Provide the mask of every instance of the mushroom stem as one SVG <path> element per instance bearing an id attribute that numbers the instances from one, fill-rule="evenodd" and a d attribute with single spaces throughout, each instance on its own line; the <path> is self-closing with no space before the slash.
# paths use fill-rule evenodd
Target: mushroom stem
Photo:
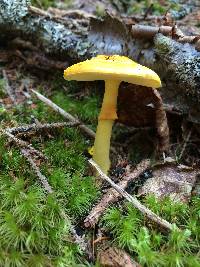
<path id="1" fill-rule="evenodd" d="M 101 111 L 98 120 L 98 124 L 96 132 L 95 140 L 94 145 L 94 152 L 93 159 L 100 167 L 102 171 L 103 171 L 106 175 L 110 167 L 110 160 L 109 156 L 110 146 L 110 142 L 112 130 L 113 122 L 114 124 L 115 119 L 117 119 L 117 114 L 116 110 L 117 104 L 118 90 L 120 82 L 121 81 L 106 80 L 105 83 L 105 88 L 104 99 L 103 99 Z"/>

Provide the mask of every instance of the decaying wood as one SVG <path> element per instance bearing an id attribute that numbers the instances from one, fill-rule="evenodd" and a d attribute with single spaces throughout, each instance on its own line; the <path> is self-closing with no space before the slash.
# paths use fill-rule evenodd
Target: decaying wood
<path id="1" fill-rule="evenodd" d="M 134 261 L 133 260 L 130 255 L 123 250 L 116 247 L 110 247 L 103 244 L 98 251 L 97 256 L 98 261 L 100 264 L 100 266 L 113 267 L 141 267 L 141 265 Z"/>
<path id="2" fill-rule="evenodd" d="M 49 106 L 54 110 L 64 117 L 65 118 L 73 123 L 75 123 L 80 130 L 88 135 L 89 137 L 94 138 L 95 138 L 95 133 L 79 120 L 67 112 L 65 111 L 54 103 L 49 99 L 45 97 L 41 94 L 37 92 L 34 90 L 31 91 L 37 96 L 38 100 L 39 99 L 45 103 L 45 104 Z"/>
<path id="3" fill-rule="evenodd" d="M 157 90 L 153 88 L 153 91 L 156 101 L 154 101 L 155 110 L 156 116 L 156 126 L 158 137 L 158 146 L 157 148 L 159 153 L 167 152 L 169 149 L 169 130 L 166 113 L 164 109 L 162 98 Z"/>
<path id="4" fill-rule="evenodd" d="M 6 33 L 6 38 L 9 42 L 9 38 L 18 37 L 22 36 L 27 39 L 31 41 L 34 45 L 38 45 L 41 49 L 47 53 L 57 54 L 61 54 L 67 58 L 73 60 L 78 59 L 80 55 L 88 54 L 87 50 L 88 46 L 84 42 L 84 34 L 87 30 L 81 25 L 76 25 L 75 28 L 79 28 L 79 32 L 82 32 L 82 36 L 79 36 L 69 29 L 73 26 L 73 22 L 74 21 L 70 20 L 67 27 L 67 20 L 65 20 L 65 25 L 52 16 L 46 12 L 41 10 L 40 13 L 37 8 L 37 12 L 30 7 L 30 0 L 24 0 L 21 1 L 17 0 L 10 0 L 12 1 L 0 0 L 0 22 L 1 38 L 3 38 Z M 9 32 L 9 36 L 7 35 Z"/>
<path id="5" fill-rule="evenodd" d="M 97 205 L 92 209 L 90 213 L 84 221 L 85 228 L 86 227 L 94 227 L 98 222 L 100 218 L 105 211 L 108 207 L 111 204 L 117 201 L 121 196 L 122 195 L 113 188 L 110 188 L 103 197 Z M 132 182 L 149 167 L 150 167 L 150 161 L 146 159 L 147 160 L 144 160 L 136 166 L 136 168 L 129 174 L 124 176 L 120 182 L 117 185 L 124 190 L 125 189 L 126 189 L 128 185 Z"/>
<path id="6" fill-rule="evenodd" d="M 164 25 L 159 27 L 160 26 L 155 26 L 145 25 L 135 24 L 137 25 L 133 25 L 132 28 L 131 32 L 134 37 L 134 38 L 145 39 L 152 39 L 158 33 L 160 33 L 166 36 L 169 36 L 174 38 L 177 42 L 184 43 L 188 43 L 195 44 L 195 49 L 196 47 L 197 51 L 200 51 L 200 36 L 196 35 L 197 36 L 186 36 L 181 30 L 176 27 L 178 26 L 168 26 Z"/>
<path id="7" fill-rule="evenodd" d="M 161 218 L 138 201 L 137 199 L 129 194 L 121 187 L 112 181 L 108 176 L 104 174 L 96 163 L 91 159 L 90 158 L 89 162 L 95 169 L 99 174 L 99 177 L 108 182 L 112 187 L 116 191 L 121 195 L 127 200 L 136 208 L 150 220 L 154 222 L 160 226 L 165 230 L 170 231 L 173 229 L 173 225 L 171 224 L 167 221 Z"/>
<path id="8" fill-rule="evenodd" d="M 20 37 L 31 42 L 37 47 L 39 51 L 43 51 L 46 55 L 50 54 L 56 56 L 69 64 L 89 58 L 97 54 L 123 54 L 155 70 L 161 77 L 164 82 L 161 94 L 164 100 L 164 104 L 172 106 L 179 112 L 187 116 L 188 120 L 200 123 L 200 104 L 199 106 L 200 96 L 199 90 L 200 84 L 200 54 L 192 44 L 198 40 L 198 36 L 190 38 L 191 44 L 178 42 L 170 37 L 165 36 L 160 33 L 156 34 L 153 40 L 148 41 L 145 37 L 150 35 L 145 33 L 147 25 L 143 31 L 143 40 L 133 35 L 132 28 L 136 30 L 137 26 L 130 27 L 114 16 L 108 16 L 103 19 L 91 18 L 90 23 L 88 18 L 84 17 L 84 22 L 80 20 L 74 20 L 70 17 L 55 16 L 46 11 L 33 10 L 30 6 L 30 1 L 26 0 L 21 1 L 17 0 L 5 1 L 7 0 L 0 0 L 0 38 L 9 41 L 17 37 Z M 178 39 L 183 41 L 184 37 L 188 43 L 189 39 L 180 34 Z M 166 29 L 162 28 L 164 33 Z M 150 32 L 148 27 L 147 32 Z M 84 23 L 88 20 L 88 23 Z"/>

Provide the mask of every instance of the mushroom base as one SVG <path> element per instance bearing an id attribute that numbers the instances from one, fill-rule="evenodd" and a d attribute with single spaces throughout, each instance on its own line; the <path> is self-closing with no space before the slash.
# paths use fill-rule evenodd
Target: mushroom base
<path id="1" fill-rule="evenodd" d="M 112 125 L 113 127 L 114 120 L 99 120 L 96 132 L 96 135 L 94 145 L 94 152 L 93 159 L 99 166 L 106 175 L 110 167 L 110 160 L 109 156 L 110 146 L 110 142 L 112 130 Z"/>

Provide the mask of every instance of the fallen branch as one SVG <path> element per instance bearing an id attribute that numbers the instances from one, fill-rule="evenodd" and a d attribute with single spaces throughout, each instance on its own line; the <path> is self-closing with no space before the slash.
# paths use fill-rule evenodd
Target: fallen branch
<path id="1" fill-rule="evenodd" d="M 78 128 L 80 128 L 81 131 L 85 133 L 90 137 L 94 139 L 95 137 L 95 132 L 93 131 L 84 124 L 79 120 L 64 110 L 54 103 L 49 99 L 34 90 L 31 91 L 37 96 L 38 100 L 39 99 L 47 105 L 57 112 L 65 118 L 73 123 L 76 123 Z"/>
<path id="2" fill-rule="evenodd" d="M 95 206 L 87 217 L 84 222 L 85 227 L 94 227 L 94 226 L 99 220 L 99 219 L 108 207 L 111 204 L 118 201 L 118 199 L 122 196 L 115 189 L 111 188 L 110 187 L 99 203 Z M 133 181 L 149 167 L 150 167 L 150 161 L 146 159 L 142 161 L 141 161 L 131 173 L 122 178 L 122 179 L 118 184 L 119 187 L 125 189 L 128 187 L 129 183 Z"/>
<path id="3" fill-rule="evenodd" d="M 96 169 L 94 170 L 98 171 L 100 178 L 101 178 L 106 181 L 121 195 L 127 200 L 144 215 L 152 221 L 158 224 L 166 230 L 171 231 L 173 228 L 172 224 L 171 224 L 167 221 L 161 218 L 138 201 L 137 199 L 129 194 L 122 188 L 118 185 L 113 182 L 108 176 L 104 174 L 96 163 L 91 159 L 90 158 L 89 163 Z"/>
<path id="4" fill-rule="evenodd" d="M 74 127 L 78 125 L 79 125 L 79 123 L 69 122 L 70 123 L 64 122 L 60 122 L 56 123 L 51 123 L 39 124 L 41 125 L 34 124 L 23 126 L 15 127 L 11 128 L 7 128 L 6 131 L 14 135 L 22 134 L 26 134 L 32 132 L 40 132 L 45 130 L 49 130 L 57 128 L 70 127 Z"/>
<path id="5" fill-rule="evenodd" d="M 150 29 L 149 26 L 134 24 L 132 28 L 119 18 L 109 15 L 105 16 L 103 19 L 91 18 L 91 21 L 85 17 L 78 22 L 69 16 L 62 17 L 62 14 L 56 17 L 48 12 L 37 9 L 30 6 L 30 1 L 9 0 L 11 1 L 0 0 L 0 34 L 2 39 L 6 44 L 10 44 L 10 40 L 23 36 L 23 40 L 30 41 L 40 51 L 49 56 L 58 56 L 59 60 L 67 61 L 70 64 L 87 59 L 98 54 L 114 54 L 125 55 L 154 70 L 160 75 L 165 83 L 163 83 L 162 95 L 164 103 L 175 106 L 178 111 L 191 121 L 199 122 L 200 105 L 198 105 L 200 101 L 199 85 L 200 75 L 199 71 L 200 57 L 200 53 L 195 48 L 193 44 L 199 43 L 198 36 L 187 37 L 175 28 L 177 27 L 165 28 L 169 26 L 155 26 Z M 159 32 L 167 33 L 167 37 Z M 144 41 L 139 36 L 143 36 Z M 190 42 L 190 44 L 180 42 Z"/>

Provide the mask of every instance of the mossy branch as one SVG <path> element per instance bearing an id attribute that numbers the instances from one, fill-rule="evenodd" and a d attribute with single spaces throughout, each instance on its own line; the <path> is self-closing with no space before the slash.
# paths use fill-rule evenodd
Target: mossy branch
<path id="1" fill-rule="evenodd" d="M 8 1 L 4 0 L 0 0 L 0 32 L 1 39 L 10 44 L 10 41 L 17 37 L 30 41 L 35 46 L 37 51 L 41 51 L 47 55 L 55 55 L 66 64 L 66 61 L 70 64 L 93 56 L 97 54 L 122 54 L 137 60 L 142 64 L 150 67 L 156 71 L 166 83 L 163 85 L 162 96 L 165 104 L 168 104 L 182 114 L 188 114 L 188 119 L 200 123 L 199 119 L 200 109 L 198 104 L 200 100 L 199 86 L 200 84 L 200 52 L 196 50 L 192 42 L 199 44 L 198 37 L 187 38 L 181 33 L 179 41 L 185 41 L 189 43 L 178 43 L 176 37 L 173 41 L 171 37 L 174 29 L 169 29 L 162 31 L 166 36 L 160 33 L 160 28 L 156 27 L 150 30 L 150 40 L 149 37 L 149 27 L 140 25 L 131 28 L 118 18 L 109 15 L 102 19 L 93 18 L 89 21 L 89 16 L 84 17 L 84 20 L 76 20 L 69 17 L 55 16 L 54 14 L 31 7 L 30 1 L 22 0 L 24 1 L 14 0 Z M 148 41 L 149 45 L 145 45 Z"/>

